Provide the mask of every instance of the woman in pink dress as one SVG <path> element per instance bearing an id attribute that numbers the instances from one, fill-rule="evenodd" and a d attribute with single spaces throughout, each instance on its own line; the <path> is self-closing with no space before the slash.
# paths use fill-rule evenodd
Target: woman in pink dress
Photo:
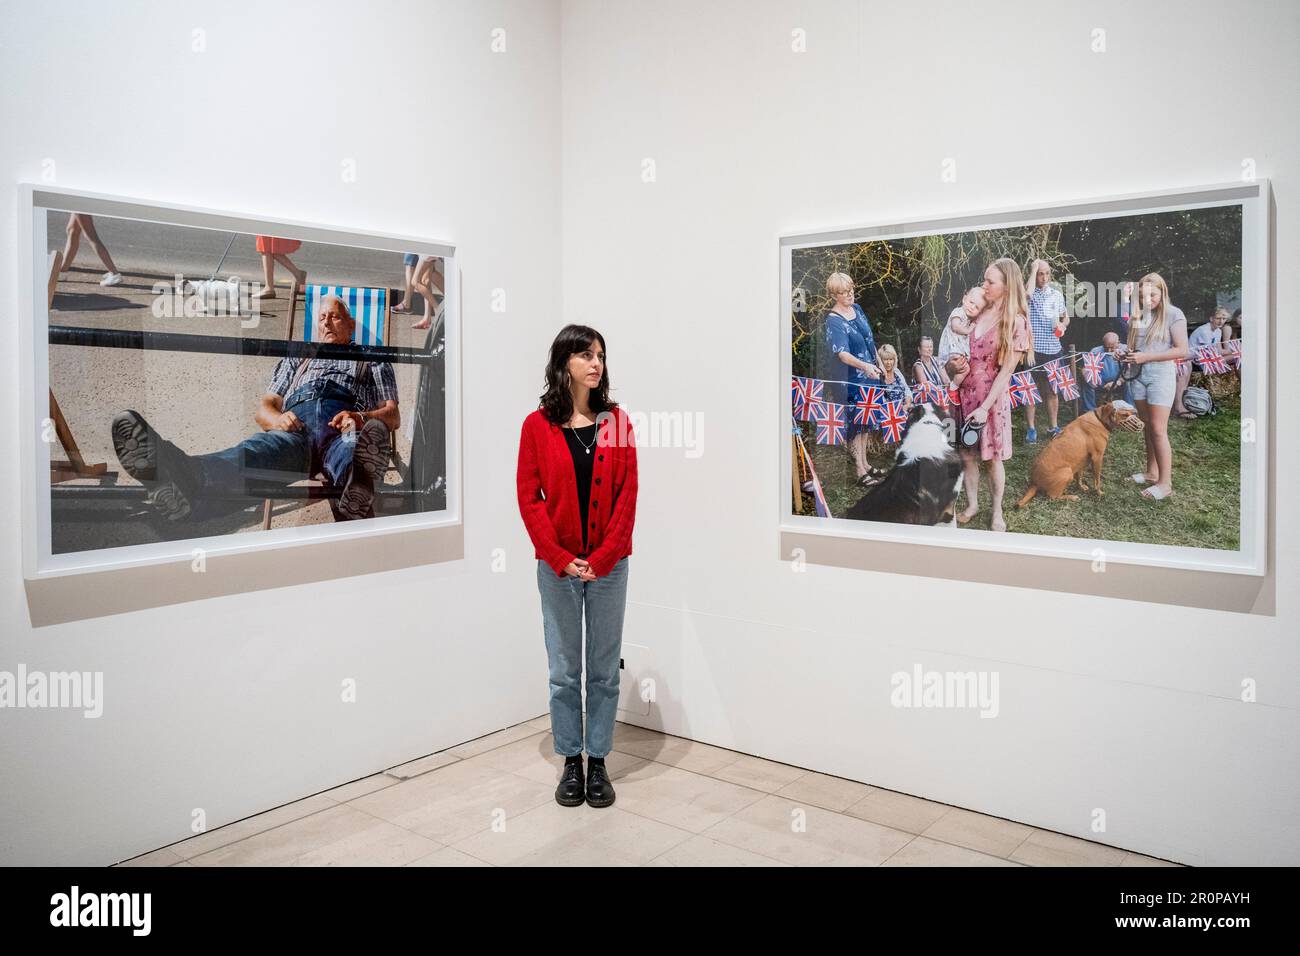
<path id="1" fill-rule="evenodd" d="M 1012 373 L 1030 344 L 1024 281 L 1018 264 L 1010 258 L 999 258 L 986 269 L 982 287 L 987 304 L 976 320 L 970 336 L 970 370 L 959 391 L 963 421 L 985 422 L 977 449 L 960 446 L 968 507 L 957 516 L 963 525 L 978 513 L 979 462 L 989 462 L 993 498 L 991 530 L 1006 531 L 1002 508 L 1006 470 L 1001 462 L 1012 457 L 1011 413 L 1008 386 Z"/>

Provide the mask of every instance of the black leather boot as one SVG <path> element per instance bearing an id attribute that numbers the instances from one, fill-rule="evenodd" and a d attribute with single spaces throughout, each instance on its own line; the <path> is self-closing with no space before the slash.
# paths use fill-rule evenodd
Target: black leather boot
<path id="1" fill-rule="evenodd" d="M 566 760 L 560 781 L 555 791 L 555 799 L 558 804 L 568 807 L 581 805 L 585 799 L 582 761 L 580 755 L 577 760 L 570 761 Z"/>
<path id="2" fill-rule="evenodd" d="M 605 764 L 603 760 L 590 760 L 588 768 L 586 786 L 586 801 L 588 805 L 596 808 L 607 807 L 613 804 L 615 800 L 615 791 L 607 775 Z"/>

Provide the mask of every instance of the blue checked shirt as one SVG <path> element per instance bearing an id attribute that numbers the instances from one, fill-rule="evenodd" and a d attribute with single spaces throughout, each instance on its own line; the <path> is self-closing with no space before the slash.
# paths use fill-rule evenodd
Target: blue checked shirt
<path id="1" fill-rule="evenodd" d="M 323 359 L 309 359 L 310 365 L 295 387 L 301 388 L 311 382 L 322 379 L 330 380 L 354 394 L 356 411 L 368 411 L 379 407 L 387 400 L 399 401 L 394 371 L 389 362 L 370 363 L 362 380 L 354 384 L 353 378 L 356 364 L 355 360 Z M 285 397 L 302 359 L 285 357 L 277 363 L 268 388 L 269 392 Z"/>
<path id="2" fill-rule="evenodd" d="M 1067 311 L 1064 295 L 1057 289 L 1049 285 L 1042 289 L 1035 287 L 1028 299 L 1029 320 L 1033 338 L 1034 352 L 1046 355 L 1055 355 L 1061 351 L 1060 341 L 1053 332 L 1059 316 Z"/>

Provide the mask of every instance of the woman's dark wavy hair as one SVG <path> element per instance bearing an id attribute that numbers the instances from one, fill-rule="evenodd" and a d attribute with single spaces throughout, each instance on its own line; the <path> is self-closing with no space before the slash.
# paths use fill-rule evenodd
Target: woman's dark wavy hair
<path id="1" fill-rule="evenodd" d="M 585 325 L 570 324 L 561 329 L 552 344 L 545 374 L 547 387 L 540 399 L 540 408 L 551 423 L 562 426 L 568 423 L 574 412 L 568 367 L 569 358 L 574 354 L 587 350 L 593 342 L 599 342 L 602 352 L 606 350 L 605 340 L 599 332 Z M 591 390 L 589 400 L 592 411 L 598 414 L 616 408 L 618 404 L 609 397 L 609 367 L 606 361 L 602 367 L 602 376 L 598 387 Z"/>

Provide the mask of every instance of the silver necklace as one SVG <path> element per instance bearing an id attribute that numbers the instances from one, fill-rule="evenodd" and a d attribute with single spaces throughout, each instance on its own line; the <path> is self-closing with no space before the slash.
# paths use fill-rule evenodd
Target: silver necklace
<path id="1" fill-rule="evenodd" d="M 570 428 L 579 444 L 583 446 L 587 455 L 591 455 L 591 449 L 596 442 L 597 436 L 593 435 L 593 440 L 590 446 L 585 443 L 577 432 L 577 428 L 571 425 Z"/>

